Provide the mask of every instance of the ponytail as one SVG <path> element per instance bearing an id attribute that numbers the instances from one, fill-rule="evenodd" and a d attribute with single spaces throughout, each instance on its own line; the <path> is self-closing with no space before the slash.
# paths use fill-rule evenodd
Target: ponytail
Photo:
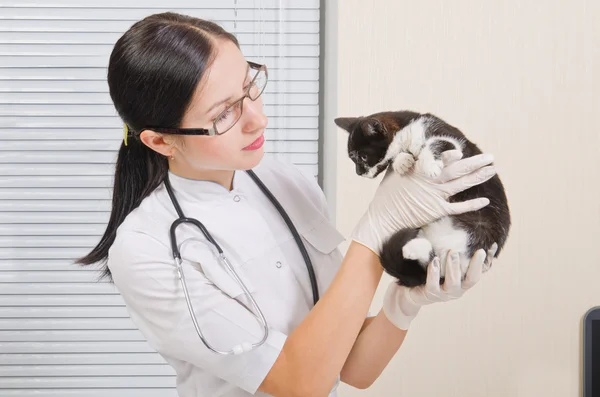
<path id="1" fill-rule="evenodd" d="M 198 86 L 215 55 L 215 37 L 231 41 L 239 48 L 237 38 L 216 23 L 185 15 L 169 12 L 150 15 L 133 24 L 117 41 L 110 55 L 107 77 L 110 96 L 118 114 L 128 127 L 124 132 L 127 139 L 129 129 L 140 132 L 147 126 L 178 127 L 191 103 Z M 77 260 L 77 264 L 86 265 L 104 262 L 101 278 L 107 277 L 112 281 L 111 273 L 106 264 L 109 250 L 115 239 L 117 229 L 131 212 L 154 190 L 162 183 L 168 172 L 168 161 L 165 157 L 145 145 L 136 137 L 130 135 L 129 143 L 123 142 L 119 150 L 115 171 L 111 214 L 106 230 L 98 244 L 85 256 Z"/>
<path id="2" fill-rule="evenodd" d="M 87 265 L 102 262 L 103 266 L 101 278 L 107 278 L 112 281 L 111 274 L 106 264 L 109 249 L 115 239 L 117 230 L 128 214 L 140 205 L 142 201 L 146 197 L 162 183 L 168 171 L 168 163 L 166 157 L 149 148 L 138 139 L 129 139 L 126 146 L 123 142 L 119 150 L 115 170 L 111 215 L 105 232 L 97 246 L 87 255 L 77 260 L 76 264 Z"/>

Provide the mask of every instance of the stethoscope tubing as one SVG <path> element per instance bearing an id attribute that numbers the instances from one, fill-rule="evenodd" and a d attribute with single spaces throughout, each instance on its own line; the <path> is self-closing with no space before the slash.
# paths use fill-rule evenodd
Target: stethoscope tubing
<path id="1" fill-rule="evenodd" d="M 264 315 L 259 306 L 237 273 L 219 245 L 201 222 L 194 218 L 185 217 L 181 208 L 175 196 L 167 174 L 164 180 L 165 187 L 178 215 L 177 219 L 172 223 L 169 232 L 172 252 L 180 281 L 182 285 L 187 306 L 195 329 L 199 337 L 206 347 L 215 353 L 222 355 L 240 354 L 254 349 L 265 343 L 269 334 L 269 328 Z M 263 336 L 260 341 L 254 343 L 246 342 L 236 345 L 229 351 L 220 350 L 212 346 L 204 336 L 198 323 L 188 290 L 182 265 L 182 260 L 176 238 L 176 230 L 178 226 L 186 223 L 190 223 L 199 228 L 205 237 L 217 250 L 219 259 L 229 273 L 242 288 L 245 294 L 249 299 L 254 310 L 253 314 L 263 328 Z M 269 190 L 252 170 L 246 170 L 248 174 L 274 205 L 283 218 L 291 232 L 301 252 L 308 270 L 313 296 L 314 305 L 319 300 L 319 293 L 313 266 L 301 238 L 288 215 L 281 205 Z"/>

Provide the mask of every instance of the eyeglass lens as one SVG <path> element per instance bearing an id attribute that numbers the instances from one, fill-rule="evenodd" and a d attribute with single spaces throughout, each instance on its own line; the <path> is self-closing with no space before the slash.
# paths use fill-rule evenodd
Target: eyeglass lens
<path id="1" fill-rule="evenodd" d="M 222 134 L 234 126 L 241 117 L 243 110 L 243 104 L 244 96 L 222 112 L 217 118 L 213 124 L 217 134 Z M 267 76 L 264 70 L 259 70 L 258 72 L 254 69 L 250 69 L 250 73 L 256 73 L 252 84 L 248 88 L 248 97 L 253 101 L 259 98 L 264 90 L 267 82 Z"/>

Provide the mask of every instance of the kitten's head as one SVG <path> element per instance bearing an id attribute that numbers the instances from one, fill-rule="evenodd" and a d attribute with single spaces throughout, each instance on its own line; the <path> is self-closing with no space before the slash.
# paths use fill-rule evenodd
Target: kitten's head
<path id="1" fill-rule="evenodd" d="M 392 134 L 386 125 L 386 120 L 373 116 L 365 117 L 341 117 L 334 120 L 337 126 L 343 129 L 349 133 L 347 148 L 349 157 L 356 164 L 356 173 L 361 176 L 373 178 L 386 169 L 387 164 L 379 164 L 384 158 L 392 138 Z"/>

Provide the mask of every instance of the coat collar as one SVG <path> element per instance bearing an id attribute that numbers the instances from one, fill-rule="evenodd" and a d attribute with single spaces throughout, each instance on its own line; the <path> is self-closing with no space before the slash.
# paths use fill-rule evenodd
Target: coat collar
<path id="1" fill-rule="evenodd" d="M 233 188 L 229 190 L 216 182 L 204 180 L 197 180 L 181 177 L 169 171 L 167 176 L 176 195 L 184 200 L 197 201 L 209 201 L 222 199 L 243 194 L 243 186 L 248 183 L 246 179 L 248 178 L 243 171 L 235 171 L 232 184 Z"/>

